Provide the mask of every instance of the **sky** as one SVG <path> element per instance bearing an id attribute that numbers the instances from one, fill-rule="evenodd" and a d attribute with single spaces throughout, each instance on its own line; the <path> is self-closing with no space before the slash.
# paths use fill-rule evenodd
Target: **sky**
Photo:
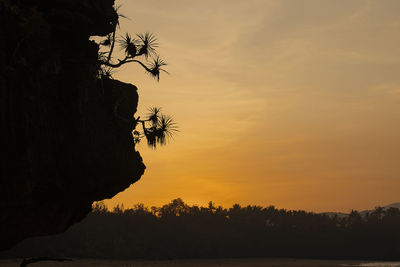
<path id="1" fill-rule="evenodd" d="M 168 63 L 167 69 L 170 75 L 162 74 L 158 83 L 135 64 L 123 65 L 113 77 L 134 84 L 139 88 L 139 109 L 137 115 L 146 115 L 148 107 L 161 106 L 164 112 L 173 115 L 181 130 L 169 144 L 154 151 L 144 143 L 137 146 L 147 167 L 140 181 L 105 203 L 110 206 L 123 203 L 126 209 L 136 203 L 143 203 L 148 206 L 165 204 L 178 197 L 190 204 L 206 205 L 209 200 L 226 207 L 235 203 L 314 211 L 344 211 L 368 209 L 400 201 L 400 12 L 400 1 L 396 0 L 297 0 L 205 0 L 199 1 L 177 0 L 149 0 L 143 1 L 117 0 L 121 13 L 130 19 L 122 19 L 118 34 L 151 32 L 156 35 L 160 44 L 158 52 Z"/>

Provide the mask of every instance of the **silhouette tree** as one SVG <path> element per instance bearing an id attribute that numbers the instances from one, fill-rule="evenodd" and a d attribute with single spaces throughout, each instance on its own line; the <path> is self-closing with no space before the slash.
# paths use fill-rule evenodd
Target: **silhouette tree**
<path id="1" fill-rule="evenodd" d="M 113 33 L 110 34 L 99 44 L 107 50 L 99 53 L 99 76 L 102 78 L 110 78 L 114 69 L 122 66 L 128 63 L 136 63 L 142 67 L 149 75 L 159 81 L 161 72 L 168 73 L 163 67 L 168 64 L 157 54 L 156 49 L 159 45 L 154 34 L 147 32 L 140 34 L 136 34 L 136 37 L 133 37 L 128 33 L 118 39 L 116 36 L 116 31 L 118 27 L 116 27 Z M 123 58 L 115 60 L 113 57 L 116 43 L 119 43 L 121 48 L 125 51 L 125 55 Z"/>
<path id="2" fill-rule="evenodd" d="M 63 234 L 49 238 L 38 238 L 27 241 L 8 257 L 30 257 L 34 254 L 47 254 L 51 256 L 68 255 L 79 258 L 162 258 L 166 259 L 175 258 L 249 257 L 274 257 L 371 259 L 400 260 L 400 240 L 400 210 L 395 208 L 384 209 L 381 218 L 378 222 L 375 216 L 368 216 L 355 211 L 345 217 L 331 216 L 303 211 L 294 211 L 269 207 L 235 205 L 228 209 L 221 207 L 216 208 L 214 203 L 210 202 L 204 207 L 187 205 L 182 199 L 178 198 L 160 207 L 148 208 L 141 203 L 125 210 L 120 204 L 114 209 L 108 210 L 103 202 L 94 203 L 93 211 L 86 219 Z"/>
<path id="3" fill-rule="evenodd" d="M 141 137 L 146 136 L 147 143 L 150 147 L 155 148 L 157 144 L 164 145 L 166 144 L 168 139 L 172 137 L 174 133 L 178 131 L 178 128 L 172 117 L 169 115 L 165 115 L 161 113 L 161 108 L 157 107 L 152 107 L 154 108 L 149 108 L 149 112 L 146 119 L 142 120 L 140 119 L 140 115 L 135 121 L 135 126 L 134 124 L 133 134 L 135 143 L 140 142 Z M 142 128 L 142 132 L 135 130 L 139 122 Z M 145 125 L 148 124 L 148 126 Z"/>
<path id="4" fill-rule="evenodd" d="M 99 71 L 98 75 L 100 79 L 111 79 L 114 70 L 128 63 L 136 63 L 144 69 L 152 77 L 159 81 L 161 72 L 169 74 L 163 67 L 168 64 L 157 54 L 156 48 L 159 46 L 156 36 L 149 32 L 142 33 L 132 37 L 130 33 L 126 33 L 125 36 L 118 38 L 116 32 L 119 27 L 118 21 L 113 32 L 107 35 L 106 38 L 99 43 L 106 50 L 99 53 Z M 133 123 L 132 132 L 135 145 L 145 136 L 148 146 L 154 149 L 158 146 L 156 144 L 165 145 L 168 139 L 172 137 L 174 133 L 178 131 L 177 126 L 171 115 L 165 115 L 161 113 L 161 108 L 157 107 L 149 108 L 149 112 L 146 119 L 142 120 L 138 117 L 133 119 Z M 119 59 L 114 60 L 113 53 L 117 42 L 124 51 L 124 57 Z M 118 12 L 120 6 L 115 7 L 119 17 L 127 18 Z M 138 123 L 142 127 L 141 131 L 137 130 Z"/>

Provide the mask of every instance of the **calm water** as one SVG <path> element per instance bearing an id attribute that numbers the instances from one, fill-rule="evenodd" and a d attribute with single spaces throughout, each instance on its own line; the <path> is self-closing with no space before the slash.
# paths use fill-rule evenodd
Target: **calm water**
<path id="1" fill-rule="evenodd" d="M 131 261 L 109 260 L 75 260 L 71 262 L 42 262 L 30 265 L 33 267 L 112 267 L 159 267 L 163 266 L 168 267 L 217 267 L 230 266 L 237 267 L 241 266 L 258 267 L 286 267 L 290 266 L 299 267 L 334 267 L 353 266 L 376 267 L 400 267 L 400 262 L 377 262 L 355 261 L 345 261 L 313 260 L 281 259 L 215 259 L 211 260 L 180 260 L 158 261 L 153 261 L 135 260 Z M 0 267 L 18 267 L 21 261 L 19 260 L 0 260 Z"/>
<path id="2" fill-rule="evenodd" d="M 374 267 L 400 267 L 400 262 L 373 262 L 371 263 L 362 263 L 357 266 Z"/>

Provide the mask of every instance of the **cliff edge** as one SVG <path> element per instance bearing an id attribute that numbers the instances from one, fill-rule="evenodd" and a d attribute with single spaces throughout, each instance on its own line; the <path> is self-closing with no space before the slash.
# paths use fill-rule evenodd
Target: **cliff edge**
<path id="1" fill-rule="evenodd" d="M 0 210 L 0 250 L 4 250 L 29 237 L 54 234 L 65 231 L 68 227 L 84 218 L 90 211 L 93 202 L 114 196 L 139 179 L 144 172 L 145 166 L 139 153 L 135 151 L 130 122 L 119 118 L 133 118 L 138 102 L 137 87 L 115 80 L 98 78 L 98 44 L 89 40 L 89 36 L 104 36 L 114 31 L 119 19 L 112 0 L 0 0 L 0 37 L 1 147 Z"/>

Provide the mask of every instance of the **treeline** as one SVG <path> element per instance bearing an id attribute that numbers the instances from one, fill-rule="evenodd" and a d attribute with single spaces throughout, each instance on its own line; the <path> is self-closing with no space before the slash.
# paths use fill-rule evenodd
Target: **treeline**
<path id="1" fill-rule="evenodd" d="M 400 210 L 395 208 L 378 208 L 362 217 L 356 210 L 346 217 L 331 216 L 302 211 L 291 211 L 274 207 L 246 206 L 235 205 L 228 209 L 209 203 L 208 207 L 189 206 L 180 199 L 175 199 L 170 203 L 161 207 L 146 208 L 142 203 L 128 209 L 118 206 L 111 211 L 102 203 L 96 203 L 93 207 L 93 211 L 85 220 L 69 229 L 66 233 L 55 236 L 30 239 L 18 245 L 14 249 L 2 253 L 0 257 L 27 257 L 44 255 L 49 256 L 87 258 L 148 258 L 157 259 L 190 258 L 245 257 L 279 257 L 349 259 L 375 259 L 400 260 Z"/>

